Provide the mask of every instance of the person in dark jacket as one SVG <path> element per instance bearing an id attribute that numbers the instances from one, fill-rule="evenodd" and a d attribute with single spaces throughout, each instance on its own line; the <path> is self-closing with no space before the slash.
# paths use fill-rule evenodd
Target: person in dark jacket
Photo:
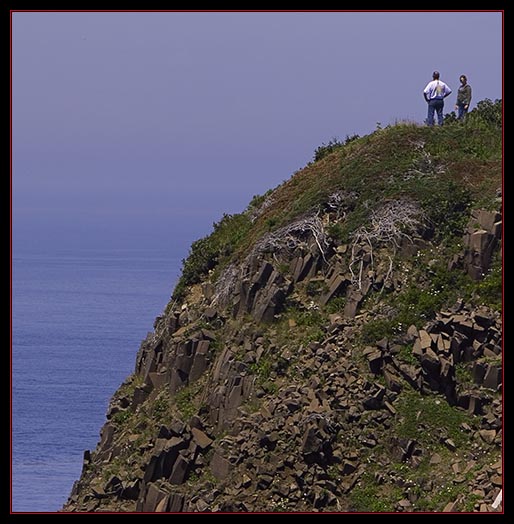
<path id="1" fill-rule="evenodd" d="M 457 117 L 460 121 L 468 111 L 471 100 L 472 95 L 472 91 L 471 87 L 467 82 L 467 77 L 461 74 L 460 79 L 461 84 L 458 89 L 457 99 L 455 107 L 458 113 Z"/>

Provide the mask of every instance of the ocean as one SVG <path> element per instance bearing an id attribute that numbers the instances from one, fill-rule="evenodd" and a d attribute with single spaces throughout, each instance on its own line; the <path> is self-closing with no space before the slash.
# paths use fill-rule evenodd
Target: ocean
<path id="1" fill-rule="evenodd" d="M 178 277 L 181 264 L 180 259 L 163 252 L 143 250 L 90 250 L 55 253 L 33 253 L 14 250 L 13 254 L 12 303 L 12 512 L 50 512 L 59 510 L 69 495 L 74 481 L 80 477 L 84 449 L 94 449 L 99 439 L 99 431 L 104 422 L 109 399 L 117 388 L 133 370 L 139 344 L 153 328 L 154 318 L 163 312 Z"/>

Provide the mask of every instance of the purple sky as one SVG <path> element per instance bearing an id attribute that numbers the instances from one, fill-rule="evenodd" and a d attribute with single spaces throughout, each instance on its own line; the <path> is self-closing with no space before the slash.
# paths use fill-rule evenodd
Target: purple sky
<path id="1" fill-rule="evenodd" d="M 242 212 L 252 197 L 280 184 L 310 160 L 316 147 L 332 138 L 373 132 L 379 122 L 384 126 L 402 118 L 422 123 L 427 113 L 422 91 L 435 68 L 455 92 L 446 101 L 446 112 L 453 109 L 460 74 L 467 74 L 474 100 L 502 98 L 502 13 L 420 13 L 27 13 L 13 13 L 13 249 L 51 247 L 171 247 L 179 258 L 185 256 L 191 241 L 207 234 L 224 213 Z"/>

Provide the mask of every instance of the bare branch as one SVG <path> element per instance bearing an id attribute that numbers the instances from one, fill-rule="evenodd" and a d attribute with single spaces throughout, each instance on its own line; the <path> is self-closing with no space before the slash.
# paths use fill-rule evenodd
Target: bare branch
<path id="1" fill-rule="evenodd" d="M 216 283 L 215 292 L 213 299 L 213 304 L 226 304 L 234 291 L 237 283 L 248 269 L 252 260 L 266 253 L 272 253 L 273 259 L 278 262 L 277 254 L 284 254 L 289 257 L 303 245 L 307 245 L 308 241 L 313 239 L 322 257 L 326 262 L 325 253 L 329 246 L 324 226 L 319 214 L 315 213 L 265 235 L 255 243 L 252 250 L 239 267 L 234 264 L 229 265 L 223 272 Z"/>
<path id="2" fill-rule="evenodd" d="M 391 272 L 392 274 L 393 264 L 393 260 L 391 256 L 388 256 L 390 262 L 388 271 L 384 279 L 382 287 L 380 291 L 380 293 L 382 293 L 386 285 L 388 278 L 390 278 Z"/>
<path id="3" fill-rule="evenodd" d="M 422 212 L 414 202 L 407 200 L 394 200 L 387 203 L 376 211 L 372 211 L 369 226 L 362 226 L 354 232 L 349 270 L 352 276 L 352 282 L 361 288 L 360 274 L 358 280 L 351 267 L 357 262 L 363 262 L 362 244 L 368 244 L 370 248 L 371 265 L 373 268 L 373 249 L 382 245 L 390 245 L 398 249 L 403 238 L 413 242 L 412 236 L 422 227 L 424 220 Z M 387 278 L 392 270 L 392 261 Z"/>

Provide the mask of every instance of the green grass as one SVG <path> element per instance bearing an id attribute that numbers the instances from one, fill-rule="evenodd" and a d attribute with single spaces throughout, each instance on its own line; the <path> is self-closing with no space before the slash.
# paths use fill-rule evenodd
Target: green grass
<path id="1" fill-rule="evenodd" d="M 295 307 L 289 307 L 286 312 L 289 318 L 293 319 L 296 324 L 295 331 L 297 340 L 302 344 L 306 345 L 311 342 L 318 342 L 324 339 L 325 333 L 324 328 L 327 318 L 324 312 L 317 309 L 302 310 Z M 290 331 L 287 323 L 284 323 L 282 330 L 283 332 L 284 340 L 290 339 Z"/>
<path id="2" fill-rule="evenodd" d="M 501 260 L 498 250 L 490 270 L 482 281 L 478 283 L 475 294 L 474 299 L 478 303 L 487 305 L 498 311 L 502 312 L 502 300 L 503 286 Z"/>
<path id="3" fill-rule="evenodd" d="M 501 162 L 501 133 L 495 128 L 481 126 L 478 130 L 470 126 L 450 126 L 443 131 L 444 136 L 437 130 L 410 124 L 399 124 L 371 134 L 338 148 L 331 154 L 296 174 L 294 178 L 277 189 L 275 196 L 275 206 L 270 208 L 269 214 L 273 213 L 278 226 L 321 204 L 329 194 L 337 190 L 352 189 L 358 196 L 357 204 L 336 233 L 338 238 L 343 240 L 369 217 L 369 211 L 383 198 L 392 198 L 410 196 L 421 200 L 431 219 L 439 226 L 444 226 L 445 234 L 461 227 L 460 218 L 472 199 L 483 194 L 475 194 L 469 183 L 470 173 L 477 183 L 491 172 L 491 161 Z M 440 166 L 445 171 L 438 174 L 428 171 L 417 176 L 408 175 L 423 163 L 427 154 L 434 165 Z M 482 134 L 489 153 L 469 151 L 469 143 L 474 141 Z M 424 143 L 423 150 L 415 146 Z M 464 147 L 468 148 L 466 153 L 461 152 Z M 498 183 L 501 175 L 498 171 Z"/>
<path id="4" fill-rule="evenodd" d="M 477 499 L 475 497 L 469 498 L 468 483 L 456 484 L 450 479 L 442 482 L 437 488 L 438 489 L 432 491 L 430 497 L 424 497 L 422 492 L 416 504 L 417 511 L 424 511 L 439 512 L 443 510 L 447 503 L 453 502 L 461 495 L 465 495 L 465 500 L 471 500 L 473 505 Z"/>
<path id="5" fill-rule="evenodd" d="M 197 413 L 199 407 L 197 401 L 197 396 L 201 388 L 201 380 L 185 387 L 176 393 L 174 397 L 174 401 L 184 421 L 188 421 L 191 417 Z"/>
<path id="6" fill-rule="evenodd" d="M 130 375 L 118 389 L 115 395 L 119 398 L 126 397 L 130 398 L 134 392 L 138 387 L 142 386 L 144 382 L 142 377 L 135 374 Z"/>
<path id="7" fill-rule="evenodd" d="M 128 410 L 123 410 L 116 412 L 112 417 L 112 421 L 116 424 L 121 426 L 126 424 L 128 420 L 132 417 L 132 412 Z"/>
<path id="8" fill-rule="evenodd" d="M 156 398 L 152 404 L 152 415 L 155 420 L 159 423 L 165 423 L 171 421 L 171 416 L 170 401 L 169 396 L 167 391 L 165 391 Z"/>
<path id="9" fill-rule="evenodd" d="M 363 344 L 372 344 L 385 337 L 390 338 L 398 331 L 398 324 L 395 320 L 383 319 L 377 319 L 368 322 L 362 326 L 360 338 Z"/>
<path id="10" fill-rule="evenodd" d="M 455 377 L 458 384 L 465 385 L 470 385 L 473 383 L 472 368 L 472 364 L 465 362 L 460 362 L 455 365 Z"/>
<path id="11" fill-rule="evenodd" d="M 464 502 L 463 511 L 466 512 L 473 512 L 475 504 L 481 499 L 480 495 L 471 493 L 466 495 L 465 504 Z"/>
<path id="12" fill-rule="evenodd" d="M 328 314 L 342 313 L 344 310 L 347 301 L 346 297 L 336 297 L 331 299 L 327 304 L 324 309 L 324 311 Z"/>
<path id="13" fill-rule="evenodd" d="M 431 448 L 442 446 L 437 437 L 452 439 L 458 448 L 467 442 L 469 438 L 460 428 L 461 423 L 465 422 L 471 425 L 474 418 L 461 409 L 449 405 L 443 396 L 431 395 L 423 395 L 409 388 L 402 396 L 397 404 L 397 408 L 400 419 L 396 429 L 398 437 L 413 439 Z"/>
<path id="14" fill-rule="evenodd" d="M 416 357 L 412 352 L 413 348 L 412 344 L 402 345 L 399 352 L 396 357 L 403 362 L 412 365 L 417 365 L 420 363 Z"/>
<path id="15" fill-rule="evenodd" d="M 254 363 L 249 366 L 249 371 L 254 374 L 256 374 L 260 382 L 264 382 L 268 380 L 270 376 L 273 369 L 273 360 L 268 356 L 263 356 L 259 361 Z"/>
<path id="16" fill-rule="evenodd" d="M 395 503 L 402 499 L 403 497 L 401 488 L 387 484 L 378 485 L 374 478 L 371 471 L 367 471 L 359 482 L 351 491 L 348 496 L 351 509 L 358 512 L 393 512 L 395 509 Z"/>
<path id="17" fill-rule="evenodd" d="M 323 324 L 325 319 L 323 314 L 319 310 L 315 309 L 301 311 L 297 310 L 293 312 L 293 317 L 297 325 L 303 327 L 318 327 Z"/>
<path id="18" fill-rule="evenodd" d="M 285 375 L 289 363 L 284 359 L 280 357 L 274 358 L 273 355 L 268 354 L 261 357 L 259 361 L 254 363 L 249 366 L 249 372 L 256 375 L 256 383 L 268 394 L 275 394 L 278 390 L 278 386 L 271 376 L 274 371 L 278 375 Z"/>
<path id="19" fill-rule="evenodd" d="M 428 321 L 433 319 L 438 311 L 447 307 L 451 307 L 459 298 L 469 301 L 474 293 L 478 297 L 481 284 L 473 281 L 467 274 L 460 270 L 448 270 L 447 262 L 451 257 L 454 246 L 443 247 L 439 246 L 438 251 L 429 250 L 425 252 L 420 252 L 415 262 L 407 269 L 410 273 L 407 286 L 385 295 L 370 295 L 367 299 L 368 306 L 372 307 L 373 299 L 389 306 L 389 312 L 387 318 L 377 318 L 364 325 L 361 332 L 361 342 L 365 344 L 371 344 L 385 337 L 392 340 L 405 333 L 410 324 L 420 328 Z M 491 288 L 491 294 L 496 293 L 497 287 L 493 284 Z"/>

